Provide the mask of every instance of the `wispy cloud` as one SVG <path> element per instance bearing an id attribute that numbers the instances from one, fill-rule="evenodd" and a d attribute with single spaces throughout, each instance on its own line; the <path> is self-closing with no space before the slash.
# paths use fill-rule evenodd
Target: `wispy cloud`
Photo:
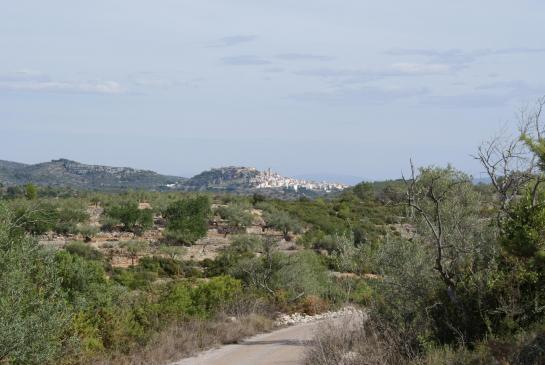
<path id="1" fill-rule="evenodd" d="M 264 65 L 272 63 L 269 61 L 254 55 L 239 55 L 237 56 L 224 57 L 220 60 L 222 60 L 223 64 L 228 65 L 240 66 L 241 65 Z"/>
<path id="2" fill-rule="evenodd" d="M 38 71 L 32 71 L 24 70 L 11 73 L 0 75 L 0 90 L 11 91 L 55 93 L 78 94 L 121 94 L 124 90 L 118 82 L 112 81 L 80 80 L 56 80 Z"/>
<path id="3" fill-rule="evenodd" d="M 296 75 L 303 76 L 317 77 L 329 80 L 336 85 L 342 85 L 359 84 L 391 77 L 403 77 L 426 76 L 451 74 L 462 68 L 460 65 L 452 65 L 444 63 L 395 63 L 385 67 L 356 69 L 317 68 L 317 69 L 300 70 L 295 72 Z"/>
<path id="4" fill-rule="evenodd" d="M 506 81 L 491 83 L 480 85 L 466 93 L 450 95 L 430 95 L 421 99 L 422 104 L 444 107 L 459 107 L 472 108 L 495 107 L 500 107 L 512 102 L 520 102 L 540 96 L 545 92 L 545 85 L 538 86 L 529 84 L 521 80 Z"/>
<path id="5" fill-rule="evenodd" d="M 540 54 L 545 54 L 545 48 L 513 47 L 511 48 L 489 49 L 477 49 L 468 51 L 457 49 L 440 50 L 436 49 L 392 49 L 385 52 L 386 54 L 396 56 L 422 56 L 427 58 L 433 62 L 440 62 L 452 64 L 465 64 L 473 62 L 480 58 L 485 57 L 499 55 L 517 55 Z"/>
<path id="6" fill-rule="evenodd" d="M 391 88 L 372 86 L 357 88 L 343 88 L 337 89 L 327 92 L 311 92 L 292 95 L 290 98 L 298 101 L 311 102 L 333 105 L 380 105 L 402 100 L 411 99 L 428 94 L 430 92 L 425 88 Z"/>
<path id="7" fill-rule="evenodd" d="M 234 36 L 229 36 L 221 38 L 209 44 L 209 47 L 229 47 L 239 45 L 241 44 L 255 41 L 258 37 L 254 35 L 232 35 Z"/>
<path id="8" fill-rule="evenodd" d="M 334 59 L 334 57 L 321 55 L 312 54 L 304 53 L 282 53 L 284 54 L 279 54 L 275 57 L 282 60 L 293 61 L 305 60 L 324 61 L 329 61 Z"/>
<path id="9" fill-rule="evenodd" d="M 269 68 L 265 68 L 263 71 L 267 73 L 280 73 L 284 72 L 284 69 L 279 67 L 267 67 Z"/>

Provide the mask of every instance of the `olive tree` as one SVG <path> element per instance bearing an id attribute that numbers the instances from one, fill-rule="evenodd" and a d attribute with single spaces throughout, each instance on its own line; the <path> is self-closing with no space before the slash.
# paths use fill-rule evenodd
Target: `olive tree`
<path id="1" fill-rule="evenodd" d="M 299 220 L 291 216 L 288 212 L 281 210 L 273 209 L 275 210 L 266 211 L 264 214 L 264 219 L 266 223 L 267 227 L 271 228 L 276 229 L 282 232 L 283 236 L 286 241 L 290 241 L 291 239 L 290 232 L 299 233 L 303 230 L 299 221 Z"/>
<path id="2" fill-rule="evenodd" d="M 411 177 L 404 180 L 407 186 L 406 199 L 409 216 L 416 229 L 415 239 L 423 248 L 432 261 L 431 266 L 435 272 L 435 278 L 441 283 L 437 287 L 435 312 L 436 326 L 463 341 L 471 340 L 487 331 L 488 324 L 485 299 L 489 285 L 497 267 L 498 248 L 495 240 L 496 228 L 488 222 L 486 217 L 481 216 L 481 197 L 474 187 L 469 176 L 451 167 L 443 168 L 430 167 L 421 169 L 417 172 L 411 163 Z"/>

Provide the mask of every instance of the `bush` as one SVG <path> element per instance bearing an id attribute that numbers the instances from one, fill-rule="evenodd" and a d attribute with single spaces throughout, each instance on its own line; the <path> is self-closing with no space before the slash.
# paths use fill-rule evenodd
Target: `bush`
<path id="1" fill-rule="evenodd" d="M 259 252 L 263 249 L 263 239 L 257 235 L 246 234 L 244 235 L 239 235 L 232 238 L 231 243 L 227 250 L 235 254 L 253 254 Z"/>
<path id="2" fill-rule="evenodd" d="M 142 257 L 139 261 L 139 265 L 143 270 L 155 272 L 160 276 L 165 276 L 172 277 L 181 275 L 188 270 L 182 261 L 176 260 L 169 257 L 161 257 L 155 256 L 151 257 Z"/>
<path id="3" fill-rule="evenodd" d="M 241 295 L 242 291 L 241 282 L 229 276 L 219 276 L 211 279 L 207 282 L 201 284 L 194 288 L 191 295 L 194 305 L 193 314 L 205 317 L 210 315 L 223 306 L 227 305 L 236 298 Z"/>
<path id="4" fill-rule="evenodd" d="M 71 338 L 70 334 L 65 330 L 70 321 L 72 314 L 63 297 L 60 277 L 55 265 L 52 253 L 42 250 L 33 239 L 17 234 L 11 215 L 6 210 L 4 206 L 0 205 L 0 334 L 0 362 L 4 362 L 16 364 L 40 364 L 52 362 L 58 359 L 69 343 Z"/>
<path id="5" fill-rule="evenodd" d="M 251 206 L 248 204 L 233 203 L 226 206 L 218 207 L 217 212 L 221 218 L 227 221 L 230 229 L 229 231 L 236 232 L 241 232 L 245 231 L 246 227 L 250 226 L 253 220 L 253 216 L 251 212 L 250 213 Z"/>
<path id="6" fill-rule="evenodd" d="M 39 203 L 29 202 L 17 202 L 13 207 L 14 219 L 17 223 L 18 227 L 31 234 L 40 235 L 53 230 L 58 221 L 58 212 L 52 204 L 37 202 Z"/>
<path id="7" fill-rule="evenodd" d="M 344 318 L 339 321 L 326 323 L 322 325 L 307 352 L 304 364 L 313 365 L 359 365 L 363 364 L 376 365 L 391 365 L 408 364 L 410 359 L 400 347 L 400 335 L 394 330 L 372 320 L 365 319 L 360 313 Z"/>
<path id="8" fill-rule="evenodd" d="M 139 209 L 138 203 L 131 201 L 109 207 L 104 210 L 104 215 L 109 218 L 102 224 L 105 229 L 111 228 L 116 223 L 122 224 L 124 230 L 136 233 L 140 233 L 152 227 L 153 223 L 153 214 L 151 209 Z"/>
<path id="9" fill-rule="evenodd" d="M 303 230 L 299 220 L 291 216 L 288 212 L 279 210 L 271 210 L 264 213 L 263 217 L 268 227 L 281 231 L 286 241 L 291 241 L 290 232 L 299 233 Z"/>
<path id="10" fill-rule="evenodd" d="M 103 255 L 101 252 L 87 244 L 80 242 L 75 241 L 69 243 L 63 248 L 71 254 L 79 256 L 88 260 L 103 260 Z"/>
<path id="11" fill-rule="evenodd" d="M 228 305 L 236 298 L 242 294 L 242 289 L 240 281 L 228 276 L 220 276 L 212 278 L 206 282 L 202 282 L 195 286 L 186 281 L 176 282 L 169 285 L 166 292 L 160 302 L 161 311 L 163 311 L 172 317 L 197 316 L 197 317 L 206 318 L 210 317 L 223 307 Z"/>
<path id="12" fill-rule="evenodd" d="M 209 197 L 205 196 L 199 196 L 192 198 L 188 198 L 171 203 L 167 208 L 165 214 L 167 221 L 167 227 L 166 234 L 167 238 L 186 244 L 191 244 L 200 238 L 204 237 L 207 233 L 208 227 L 208 220 L 211 213 L 211 203 Z"/>

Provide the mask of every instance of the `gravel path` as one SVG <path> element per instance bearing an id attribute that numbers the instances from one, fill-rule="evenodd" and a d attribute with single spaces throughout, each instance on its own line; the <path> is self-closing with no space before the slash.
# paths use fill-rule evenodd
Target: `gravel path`
<path id="1" fill-rule="evenodd" d="M 184 359 L 171 365 L 302 365 L 306 349 L 310 345 L 315 334 L 326 321 L 344 322 L 351 318 L 362 318 L 362 312 L 349 309 L 338 312 L 327 313 L 316 317 L 292 315 L 281 319 L 283 323 L 290 323 L 294 325 L 265 334 L 258 335 L 245 340 L 238 344 L 223 346 L 217 349 L 206 351 L 194 357 Z"/>

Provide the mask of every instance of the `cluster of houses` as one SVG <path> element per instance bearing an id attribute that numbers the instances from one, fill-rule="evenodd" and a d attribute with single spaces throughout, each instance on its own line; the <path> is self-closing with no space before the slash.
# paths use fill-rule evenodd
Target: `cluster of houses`
<path id="1" fill-rule="evenodd" d="M 349 186 L 340 183 L 320 182 L 291 178 L 282 176 L 275 172 L 271 172 L 269 168 L 268 170 L 259 172 L 256 176 L 251 178 L 250 183 L 256 188 L 286 188 L 295 190 L 304 189 L 324 192 L 341 191 Z"/>

